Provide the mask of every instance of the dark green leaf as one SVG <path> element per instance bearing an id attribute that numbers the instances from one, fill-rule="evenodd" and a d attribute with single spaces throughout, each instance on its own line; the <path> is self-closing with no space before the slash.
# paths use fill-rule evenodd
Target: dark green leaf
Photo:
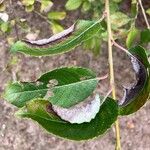
<path id="1" fill-rule="evenodd" d="M 46 39 L 35 41 L 19 41 L 12 46 L 11 51 L 14 52 L 21 52 L 30 55 L 36 56 L 51 55 L 62 53 L 69 51 L 75 47 L 79 45 L 85 41 L 93 37 L 98 31 L 102 29 L 101 25 L 100 24 L 101 21 L 100 20 L 98 21 L 79 21 L 71 27 L 63 32 L 57 34 L 48 39 Z"/>
<path id="2" fill-rule="evenodd" d="M 31 101 L 31 102 L 27 104 L 27 106 L 21 109 L 17 112 L 17 116 L 30 118 L 36 121 L 44 128 L 50 133 L 54 134 L 61 137 L 73 140 L 78 140 L 76 141 L 83 140 L 91 139 L 93 138 L 103 134 L 108 130 L 115 121 L 117 119 L 118 113 L 118 108 L 116 102 L 110 98 L 107 98 L 105 102 L 102 105 L 99 112 L 93 120 L 90 121 L 92 122 L 87 123 L 77 124 L 73 124 L 66 122 L 61 122 L 61 121 L 57 119 L 55 121 L 54 117 L 55 118 L 53 113 L 50 113 L 51 111 L 47 110 L 48 106 L 48 102 L 43 100 L 39 100 Z M 47 111 L 49 112 L 48 114 Z"/>
<path id="3" fill-rule="evenodd" d="M 149 43 L 150 41 L 150 29 L 145 29 L 145 30 L 141 32 L 141 42 L 142 44 L 147 43 Z"/>
<path id="4" fill-rule="evenodd" d="M 135 112 L 141 108 L 146 102 L 150 94 L 150 65 L 144 49 L 142 47 L 138 46 L 137 46 L 133 48 L 132 47 L 129 51 L 135 56 L 135 58 L 131 57 L 131 62 L 132 60 L 133 67 L 135 71 L 137 79 L 137 83 L 133 86 L 126 89 L 125 90 L 125 94 L 123 100 L 120 105 L 119 112 L 120 115 L 128 115 Z"/>

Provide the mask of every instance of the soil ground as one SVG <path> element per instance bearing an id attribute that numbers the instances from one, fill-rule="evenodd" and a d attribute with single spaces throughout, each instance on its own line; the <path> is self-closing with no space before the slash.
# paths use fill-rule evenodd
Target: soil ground
<path id="1" fill-rule="evenodd" d="M 0 150 L 113 150 L 115 146 L 115 137 L 114 126 L 104 135 L 95 139 L 89 141 L 83 142 L 77 142 L 65 140 L 54 136 L 47 133 L 36 123 L 30 120 L 24 119 L 24 120 L 14 117 L 14 112 L 18 109 L 5 101 L 1 97 L 0 104 Z M 36 58 L 27 56 L 20 54 L 15 55 L 19 58 L 18 64 L 9 67 L 7 71 L 0 73 L 0 93 L 4 90 L 6 83 L 16 77 L 15 75 L 17 72 L 17 79 L 24 81 L 30 81 L 34 80 L 39 77 L 39 75 L 49 70 L 53 69 L 57 67 L 68 66 L 76 65 L 90 68 L 96 72 L 100 76 L 105 74 L 108 72 L 107 49 L 105 45 L 102 50 L 100 56 L 94 57 L 91 52 L 83 51 L 80 47 L 73 51 L 62 55 L 51 57 L 44 57 Z M 134 114 L 126 117 L 120 118 L 121 137 L 122 147 L 123 150 L 150 150 L 150 102 L 148 102 L 143 108 Z M 128 84 L 133 83 L 134 77 L 130 62 L 126 55 L 120 51 L 115 48 L 113 52 L 114 58 L 115 77 L 117 88 L 117 96 L 118 100 L 123 94 L 122 89 L 122 84 Z M 35 14 L 30 14 L 26 15 L 21 9 L 15 7 L 17 16 L 23 17 L 27 19 L 31 26 L 33 31 L 34 31 L 35 26 L 43 33 L 38 36 L 41 37 L 48 37 L 50 33 L 48 28 L 49 28 L 45 21 L 40 18 Z M 3 70 L 10 60 L 12 56 L 9 50 L 9 47 L 6 41 L 6 36 L 4 35 L 0 37 L 0 69 Z M 108 89 L 108 79 L 99 84 L 98 89 L 100 93 L 105 94 Z M 79 14 L 78 12 L 70 16 L 70 24 L 76 19 Z M 24 34 L 19 31 L 20 37 L 24 37 Z M 15 38 L 15 31 L 13 34 Z"/>

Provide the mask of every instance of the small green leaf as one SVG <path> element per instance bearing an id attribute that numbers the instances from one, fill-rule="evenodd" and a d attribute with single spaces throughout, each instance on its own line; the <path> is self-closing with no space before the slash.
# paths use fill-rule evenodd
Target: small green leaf
<path id="1" fill-rule="evenodd" d="M 124 98 L 125 98 L 119 108 L 119 114 L 122 115 L 128 115 L 133 113 L 140 109 L 146 102 L 147 101 L 150 94 L 150 65 L 145 51 L 142 47 L 138 46 L 132 48 L 129 50 L 136 58 L 137 56 L 138 61 L 132 58 L 133 67 L 136 72 L 137 82 L 136 84 L 128 89 L 126 89 L 126 94 Z"/>
<path id="2" fill-rule="evenodd" d="M 54 20 L 63 20 L 66 16 L 66 12 L 49 12 L 48 14 L 48 18 Z"/>
<path id="3" fill-rule="evenodd" d="M 47 110 L 48 102 L 44 100 L 35 100 L 28 103 L 27 106 L 21 109 L 17 112 L 17 116 L 23 117 L 30 118 L 36 121 L 44 128 L 50 133 L 54 134 L 61 137 L 73 140 L 78 140 L 76 141 L 91 139 L 100 135 L 104 134 L 111 126 L 116 120 L 118 115 L 118 107 L 115 101 L 110 98 L 107 98 L 105 102 L 102 105 L 99 112 L 94 119 L 87 123 L 77 124 L 72 124 L 67 122 L 63 122 L 63 120 L 54 119 L 54 114 Z"/>
<path id="4" fill-rule="evenodd" d="M 150 8 L 146 10 L 146 12 L 150 17 Z"/>
<path id="5" fill-rule="evenodd" d="M 149 43 L 150 41 L 150 29 L 146 29 L 142 31 L 141 32 L 141 40 L 140 40 L 142 44 L 147 43 Z"/>
<path id="6" fill-rule="evenodd" d="M 0 26 L 1 31 L 5 33 L 9 30 L 9 23 L 7 22 L 3 22 Z"/>
<path id="7" fill-rule="evenodd" d="M 131 17 L 135 19 L 133 20 L 134 22 L 136 18 L 138 14 L 138 12 L 139 6 L 137 5 L 139 5 L 137 1 L 138 0 L 132 0 L 131 7 Z"/>
<path id="8" fill-rule="evenodd" d="M 44 39 L 36 41 L 19 41 L 14 44 L 11 49 L 12 52 L 21 52 L 30 55 L 36 56 L 51 55 L 58 54 L 62 53 L 67 52 L 79 45 L 85 41 L 91 38 L 98 32 L 101 30 L 102 30 L 101 21 L 101 20 L 97 21 L 79 21 L 75 24 L 66 30 L 49 38 L 50 39 Z M 46 47 L 43 46 L 46 45 Z M 51 44 L 52 41 L 52 46 Z M 42 46 L 44 47 L 41 47 Z"/>
<path id="9" fill-rule="evenodd" d="M 115 30 L 116 29 L 125 25 L 130 21 L 130 18 L 125 14 L 121 12 L 115 12 L 115 13 L 111 15 L 111 20 L 112 26 Z"/>
<path id="10" fill-rule="evenodd" d="M 42 0 L 41 3 L 40 12 L 48 12 L 51 8 L 53 6 L 53 2 L 49 1 L 51 0 L 46 1 L 48 0 Z"/>
<path id="11" fill-rule="evenodd" d="M 54 21 L 52 21 L 51 26 L 51 27 L 53 34 L 56 34 L 64 30 L 64 29 L 61 25 Z"/>
<path id="12" fill-rule="evenodd" d="M 34 9 L 34 5 L 30 5 L 25 7 L 26 12 L 32 12 Z"/>
<path id="13" fill-rule="evenodd" d="M 81 0 L 68 0 L 65 6 L 67 10 L 74 10 L 80 7 L 83 1 Z"/>
<path id="14" fill-rule="evenodd" d="M 22 1 L 23 5 L 28 6 L 33 5 L 35 2 L 35 0 L 24 0 Z"/>
<path id="15" fill-rule="evenodd" d="M 83 4 L 82 9 L 84 12 L 89 11 L 91 7 L 91 3 L 87 1 L 86 0 Z"/>
<path id="16" fill-rule="evenodd" d="M 126 44 L 127 48 L 131 48 L 132 47 L 134 42 L 135 42 L 136 37 L 137 38 L 139 34 L 139 30 L 136 28 L 132 28 L 129 32 L 126 40 Z"/>

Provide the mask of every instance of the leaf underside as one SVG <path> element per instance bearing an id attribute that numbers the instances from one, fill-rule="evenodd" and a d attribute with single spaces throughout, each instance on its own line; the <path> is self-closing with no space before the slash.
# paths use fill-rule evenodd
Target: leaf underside
<path id="1" fill-rule="evenodd" d="M 131 55 L 131 60 L 133 67 L 134 70 L 136 74 L 137 82 L 136 84 L 128 88 L 124 89 L 125 91 L 123 99 L 119 102 L 119 114 L 122 115 L 128 115 L 133 113 L 140 109 L 146 102 L 149 96 L 150 90 L 150 65 L 144 49 L 142 47 L 138 46 L 134 47 L 129 50 L 131 54 L 132 54 L 136 57 L 132 57 Z"/>
<path id="2" fill-rule="evenodd" d="M 78 140 L 76 141 L 83 140 L 91 139 L 93 138 L 103 134 L 107 131 L 115 121 L 117 119 L 118 113 L 118 106 L 116 102 L 110 98 L 107 98 L 105 102 L 102 105 L 99 112 L 93 120 L 92 120 L 88 123 L 77 124 L 73 124 L 66 122 L 61 122 L 61 121 L 57 119 L 55 120 L 53 116 L 52 118 L 50 114 L 48 117 L 46 109 L 48 101 L 42 100 L 37 100 L 31 101 L 24 107 L 17 112 L 16 115 L 22 117 L 30 118 L 36 121 L 44 128 L 49 132 L 58 136 L 69 139 L 74 140 Z"/>
<path id="3" fill-rule="evenodd" d="M 57 34 L 48 39 L 44 39 L 36 41 L 19 41 L 14 44 L 11 49 L 12 52 L 19 52 L 34 56 L 38 56 L 51 55 L 63 53 L 67 52 L 79 45 L 85 41 L 93 37 L 98 31 L 102 30 L 102 27 L 100 23 L 102 21 L 88 21 L 80 20 L 82 21 L 77 21 L 74 25 L 60 33 Z M 41 43 L 42 43 L 44 44 L 40 44 Z M 38 46 L 40 45 L 40 47 Z"/>

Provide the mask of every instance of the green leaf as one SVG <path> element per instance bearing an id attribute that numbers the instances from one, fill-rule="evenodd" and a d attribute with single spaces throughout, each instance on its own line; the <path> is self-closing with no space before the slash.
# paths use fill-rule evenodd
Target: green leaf
<path id="1" fill-rule="evenodd" d="M 11 83 L 6 87 L 5 92 L 3 95 L 4 98 L 9 102 L 18 107 L 23 107 L 27 101 L 29 101 L 35 98 L 40 98 L 44 97 L 47 92 L 47 90 L 46 86 L 41 84 L 40 85 L 34 84 L 36 83 L 18 82 L 14 82 L 16 83 Z"/>
<path id="2" fill-rule="evenodd" d="M 146 12 L 150 17 L 150 8 L 146 10 Z"/>
<path id="3" fill-rule="evenodd" d="M 53 2 L 52 2 L 49 0 L 48 1 L 46 0 L 43 1 L 43 0 L 41 2 L 40 12 L 48 12 L 51 8 L 53 6 Z"/>
<path id="4" fill-rule="evenodd" d="M 111 18 L 112 27 L 115 29 L 116 29 L 125 25 L 130 21 L 130 18 L 128 16 L 121 12 L 116 12 L 110 16 Z"/>
<path id="5" fill-rule="evenodd" d="M 150 29 L 146 29 L 142 31 L 141 32 L 141 40 L 140 40 L 142 44 L 147 43 L 149 43 L 150 41 Z"/>
<path id="6" fill-rule="evenodd" d="M 85 1 L 82 6 L 82 10 L 85 12 L 90 10 L 91 8 L 91 3 L 87 1 Z"/>
<path id="7" fill-rule="evenodd" d="M 74 25 L 69 28 L 66 34 L 66 30 L 62 33 L 57 34 L 48 39 L 40 40 L 40 42 L 43 42 L 40 46 L 39 41 L 26 41 L 28 42 L 23 41 L 19 41 L 14 44 L 11 49 L 12 52 L 19 52 L 24 53 L 30 55 L 36 56 L 51 55 L 58 54 L 62 53 L 67 52 L 79 45 L 85 41 L 91 38 L 98 32 L 101 30 L 102 30 L 102 28 L 101 23 L 100 25 L 101 20 L 97 21 L 79 21 Z M 47 46 L 44 46 L 45 45 Z M 41 47 L 42 46 L 44 47 Z"/>
<path id="8" fill-rule="evenodd" d="M 119 11 L 119 5 L 116 3 L 112 1 L 110 1 L 110 14 L 114 14 L 114 13 Z"/>
<path id="9" fill-rule="evenodd" d="M 147 101 L 150 94 L 150 65 L 145 51 L 141 46 L 137 46 L 135 47 L 134 47 L 129 50 L 134 56 L 138 58 L 138 65 L 137 62 L 134 60 L 132 60 L 134 65 L 134 69 L 136 72 L 137 77 L 137 81 L 136 85 L 135 85 L 126 91 L 128 96 L 128 97 L 125 98 L 125 100 L 121 106 L 120 104 L 119 110 L 119 114 L 122 115 L 128 115 L 133 113 L 140 109 L 146 102 Z"/>
<path id="10" fill-rule="evenodd" d="M 30 5 L 25 7 L 26 12 L 32 12 L 34 9 L 34 5 Z"/>
<path id="11" fill-rule="evenodd" d="M 139 6 L 137 5 L 139 5 L 137 1 L 138 0 L 132 0 L 131 5 L 131 17 L 135 19 L 133 20 L 135 23 L 136 16 L 137 18 Z"/>
<path id="12" fill-rule="evenodd" d="M 85 50 L 89 50 L 92 51 L 95 56 L 99 55 L 100 54 L 101 46 L 102 39 L 101 39 L 97 37 L 94 37 L 84 42 L 83 47 Z"/>
<path id="13" fill-rule="evenodd" d="M 73 68 L 61 68 L 53 70 L 43 75 L 35 82 L 27 82 L 29 83 L 23 82 L 17 82 L 9 84 L 6 89 L 3 96 L 7 101 L 18 107 L 22 107 L 23 106 L 29 101 L 36 98 L 43 98 L 45 97 L 53 104 L 64 107 L 70 107 L 84 100 L 91 95 L 95 88 L 96 88 L 98 81 L 95 74 L 91 71 L 87 69 L 83 68 L 75 68 L 71 67 Z M 54 95 L 50 95 L 52 94 L 52 91 Z"/>
<path id="14" fill-rule="evenodd" d="M 100 110 L 96 117 L 88 123 L 77 124 L 73 124 L 66 122 L 62 122 L 58 120 L 59 119 L 54 120 L 54 117 L 50 117 L 54 114 L 49 112 L 47 115 L 47 104 L 48 102 L 44 100 L 35 100 L 27 104 L 27 106 L 21 109 L 17 112 L 17 116 L 23 117 L 30 118 L 36 121 L 44 128 L 50 133 L 54 134 L 61 137 L 73 140 L 78 140 L 76 141 L 92 139 L 93 138 L 103 134 L 107 131 L 116 120 L 118 115 L 118 106 L 115 101 L 110 98 L 107 98 L 100 108 Z"/>
<path id="15" fill-rule="evenodd" d="M 56 34 L 64 30 L 64 29 L 61 25 L 54 21 L 52 21 L 51 26 L 51 27 L 53 34 Z"/>
<path id="16" fill-rule="evenodd" d="M 83 68 L 60 68 L 47 73 L 41 76 L 38 80 L 39 81 L 45 83 L 43 84 L 48 84 L 50 80 L 57 80 L 58 84 L 56 86 L 52 87 L 52 91 L 54 95 L 48 99 L 52 104 L 66 108 L 70 107 L 82 101 L 91 95 L 95 88 L 96 88 L 98 81 L 96 78 L 96 75 L 91 71 L 87 69 Z"/>
<path id="17" fill-rule="evenodd" d="M 139 34 L 139 30 L 136 28 L 132 28 L 128 34 L 126 41 L 126 44 L 127 48 L 131 48 L 133 45 L 133 44 L 135 41 Z"/>
<path id="18" fill-rule="evenodd" d="M 35 0 L 24 0 L 22 1 L 23 5 L 28 6 L 33 5 L 35 2 Z"/>
<path id="19" fill-rule="evenodd" d="M 83 1 L 81 0 L 68 0 L 65 6 L 67 10 L 74 10 L 80 7 Z"/>
<path id="20" fill-rule="evenodd" d="M 48 14 L 48 18 L 54 20 L 63 20 L 66 16 L 66 12 L 49 12 Z"/>
<path id="21" fill-rule="evenodd" d="M 7 22 L 3 22 L 0 27 L 1 31 L 5 33 L 9 30 L 9 23 Z"/>

